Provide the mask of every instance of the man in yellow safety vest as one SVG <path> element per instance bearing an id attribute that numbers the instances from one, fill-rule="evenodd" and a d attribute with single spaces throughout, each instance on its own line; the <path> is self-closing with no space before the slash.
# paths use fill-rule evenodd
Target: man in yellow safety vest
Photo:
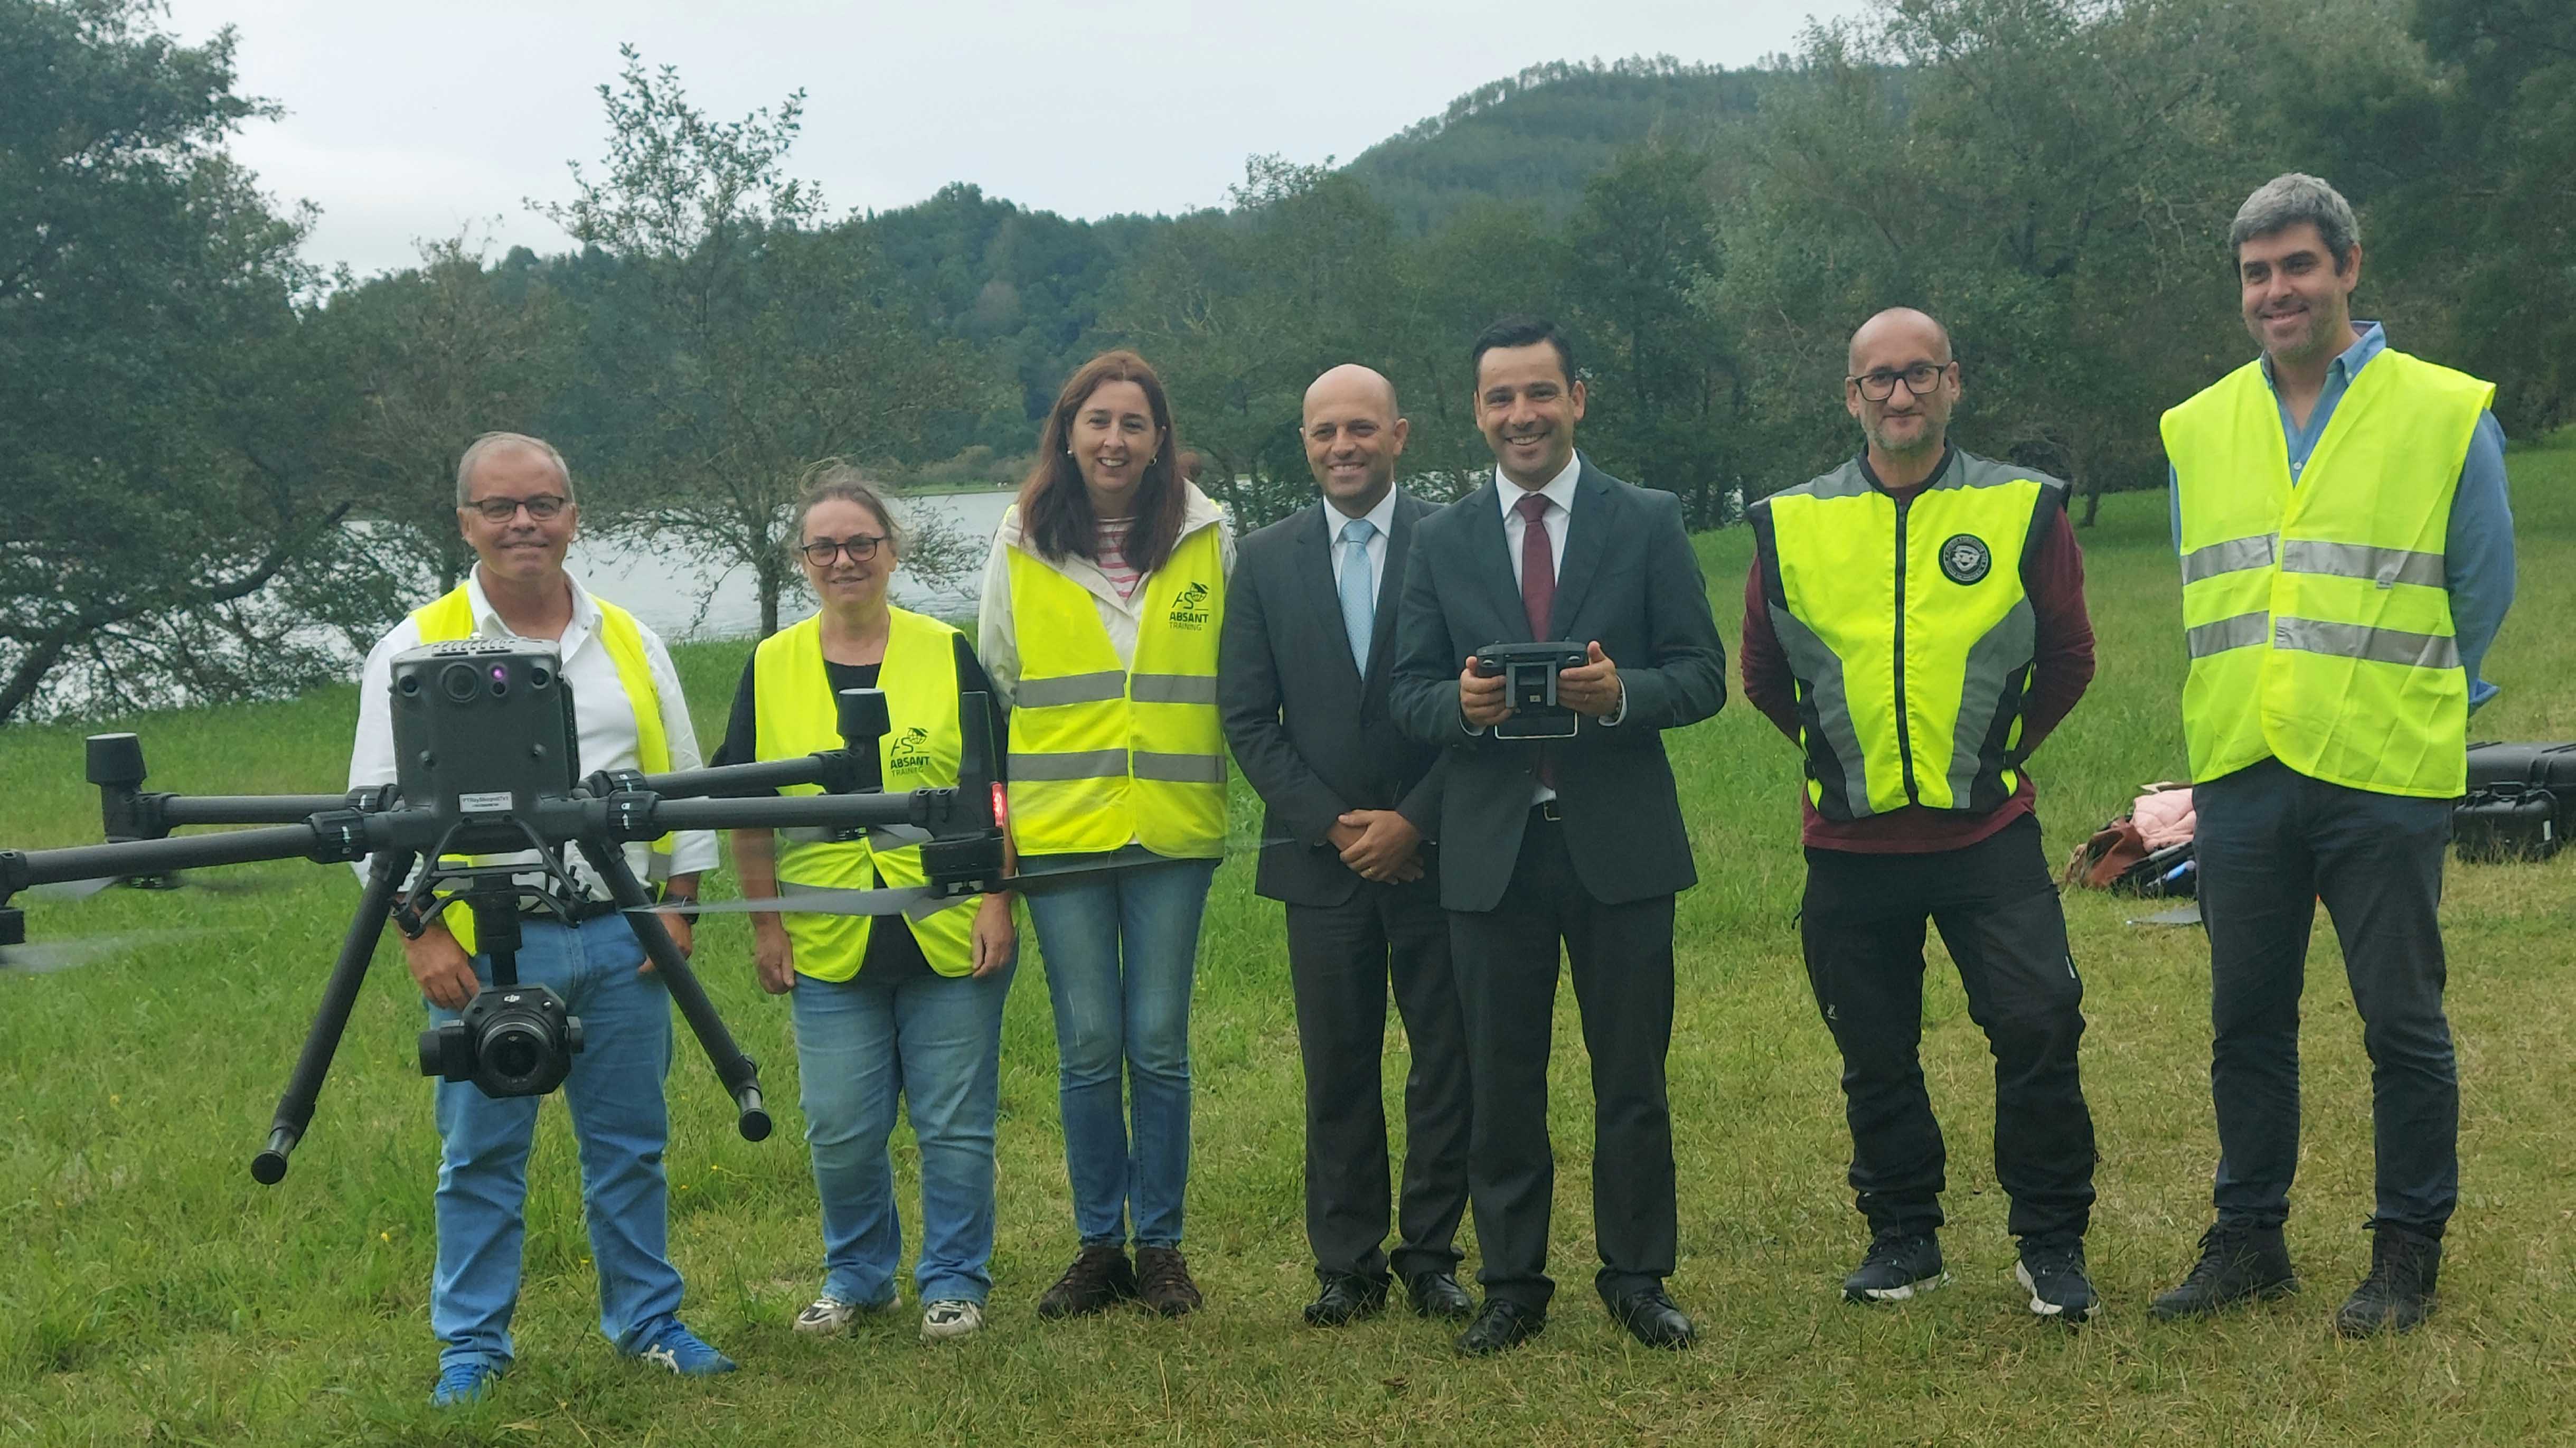
<path id="1" fill-rule="evenodd" d="M 2443 1231 L 2457 1201 L 2458 1082 L 2442 997 L 2446 965 L 2436 915 L 2453 803 L 2465 787 L 2466 714 L 2484 692 L 2478 669 L 2512 599 L 2513 545 L 2492 385 L 2390 348 L 2382 326 L 2350 317 L 2363 257 L 2351 206 L 2325 181 L 2292 172 L 2267 183 L 2244 202 L 2231 229 L 2244 321 L 2263 354 L 2164 415 L 2189 662 L 2182 706 L 2196 803 L 2199 891 L 2212 954 L 2213 1092 L 2220 1143 L 2211 1227 L 2188 1279 L 2153 1303 L 2158 1318 L 2192 1317 L 2297 1288 L 2282 1232 L 2299 1147 L 2298 1007 L 2316 900 L 2322 899 L 2338 933 L 2373 1069 L 2377 1181 L 2371 1270 L 2335 1319 L 2345 1336 L 2414 1328 L 2433 1307 Z"/>

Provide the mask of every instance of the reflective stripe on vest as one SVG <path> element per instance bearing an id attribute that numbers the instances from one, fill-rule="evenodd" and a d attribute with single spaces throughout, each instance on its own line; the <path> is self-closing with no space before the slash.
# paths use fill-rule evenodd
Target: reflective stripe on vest
<path id="1" fill-rule="evenodd" d="M 661 705 L 639 624 L 628 611 L 593 596 L 600 618 L 598 638 L 610 657 L 636 724 L 638 762 L 645 773 L 669 773 L 671 762 Z M 461 585 L 410 615 L 424 645 L 473 637 L 479 629 L 466 585 Z M 439 917 L 469 955 L 475 953 L 476 937 L 469 910 L 451 907 Z M 674 850 L 674 836 L 666 834 L 652 842 L 651 852 L 667 859 Z M 501 856 L 462 857 L 477 862 Z"/>
<path id="2" fill-rule="evenodd" d="M 2258 362 L 2248 364 L 2164 415 L 2161 432 L 2177 483 L 2186 648 L 2190 661 L 2182 702 L 2192 779 L 2206 782 L 2271 757 L 2318 780 L 2390 794 L 2447 799 L 2465 790 L 2466 692 L 2449 605 L 2444 555 L 2452 500 L 2476 423 L 2492 399 L 2492 384 L 2386 349 L 2354 375 L 2294 487 L 2277 401 Z"/>
<path id="3" fill-rule="evenodd" d="M 957 783 L 961 746 L 954 628 L 900 608 L 889 608 L 889 631 L 878 683 L 888 702 L 889 730 L 878 742 L 883 788 L 890 793 Z M 783 629 L 760 644 L 754 655 L 755 757 L 763 761 L 794 758 L 841 747 L 836 697 L 827 676 L 817 615 Z M 825 981 L 847 981 L 861 970 L 873 928 L 880 922 L 908 926 L 934 972 L 959 977 L 971 972 L 971 929 L 980 897 L 969 895 L 921 919 L 783 913 L 798 973 Z M 926 879 L 918 844 L 878 850 L 865 841 L 827 842 L 780 831 L 775 874 L 782 887 L 851 888 L 921 885 Z M 792 795 L 821 793 L 819 785 L 797 785 L 780 791 Z"/>
<path id="4" fill-rule="evenodd" d="M 1186 535 L 1163 566 L 1140 583 L 1140 622 L 1132 664 L 1122 666 L 1090 592 L 1016 546 L 1008 556 L 1013 621 L 1022 668 L 1009 728 L 1010 811 L 1015 842 L 1022 855 L 1106 851 L 1137 841 L 1159 855 L 1206 858 L 1221 854 L 1226 825 L 1227 753 L 1216 703 L 1216 677 L 1225 585 L 1217 524 Z"/>
<path id="5" fill-rule="evenodd" d="M 2066 486 L 2055 479 L 1961 452 L 1939 478 L 1902 505 L 1870 483 L 1857 459 L 1827 476 L 1763 499 L 1752 510 L 1770 617 L 1795 677 L 1809 801 L 1823 818 L 1847 821 L 1912 805 L 1966 812 L 1994 810 L 2017 791 L 2022 701 L 2035 655 L 2035 623 L 2021 574 L 2030 539 L 2063 507 Z"/>

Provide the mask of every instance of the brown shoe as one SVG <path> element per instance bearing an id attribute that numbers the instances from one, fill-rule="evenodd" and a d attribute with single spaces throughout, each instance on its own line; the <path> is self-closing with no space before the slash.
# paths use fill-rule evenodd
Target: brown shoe
<path id="1" fill-rule="evenodd" d="M 1123 1247 L 1104 1244 L 1083 1247 L 1061 1277 L 1040 1298 L 1036 1309 L 1041 1318 L 1057 1318 L 1098 1313 L 1120 1301 L 1134 1299 L 1138 1294 L 1138 1279 Z"/>
<path id="2" fill-rule="evenodd" d="M 1175 1248 L 1140 1246 L 1136 1249 L 1136 1284 L 1134 1293 L 1148 1308 L 1166 1317 L 1183 1315 L 1200 1307 L 1203 1301 L 1201 1293 L 1189 1273 L 1183 1254 Z"/>

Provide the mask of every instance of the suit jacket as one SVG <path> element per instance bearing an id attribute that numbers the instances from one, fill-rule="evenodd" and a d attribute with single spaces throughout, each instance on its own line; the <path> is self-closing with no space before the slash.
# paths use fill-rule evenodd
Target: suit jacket
<path id="1" fill-rule="evenodd" d="M 1440 749 L 1405 738 L 1388 714 L 1398 608 L 1414 533 L 1435 507 L 1399 490 L 1387 539 L 1367 676 L 1362 678 L 1350 649 L 1334 578 L 1331 531 L 1341 517 L 1322 502 L 1251 534 L 1241 542 L 1225 610 L 1219 673 L 1219 709 L 1239 767 L 1268 807 L 1254 888 L 1263 896 L 1302 905 L 1331 906 L 1349 901 L 1362 881 L 1325 839 L 1340 814 L 1355 808 L 1395 808 L 1423 834 L 1426 871 L 1435 863 L 1426 843 L 1438 834 L 1443 771 Z"/>
<path id="2" fill-rule="evenodd" d="M 1491 911 L 1502 899 L 1519 852 L 1543 747 L 1552 765 L 1565 838 L 1577 877 L 1594 899 L 1616 904 L 1678 892 L 1697 878 L 1660 732 L 1713 716 L 1726 699 L 1723 648 L 1676 496 L 1627 485 L 1583 460 L 1547 630 L 1550 639 L 1599 642 L 1626 687 L 1626 711 L 1617 726 L 1584 718 L 1574 738 L 1541 744 L 1468 733 L 1458 702 L 1458 677 L 1466 657 L 1488 643 L 1533 641 L 1507 547 L 1495 479 L 1418 525 L 1400 611 L 1392 708 L 1399 727 L 1414 739 L 1441 746 L 1450 759 L 1440 826 L 1442 903 L 1452 910 Z"/>

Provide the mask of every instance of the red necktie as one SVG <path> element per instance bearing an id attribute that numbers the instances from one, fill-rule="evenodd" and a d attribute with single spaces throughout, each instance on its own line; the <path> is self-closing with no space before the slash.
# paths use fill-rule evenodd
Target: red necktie
<path id="1" fill-rule="evenodd" d="M 1516 505 L 1523 518 L 1521 585 L 1526 617 L 1533 641 L 1545 641 L 1548 636 L 1555 582 L 1550 535 L 1544 521 L 1548 500 L 1542 493 L 1525 493 Z M 1540 782 L 1552 791 L 1555 787 L 1553 766 L 1542 744 L 1535 771 Z"/>
<path id="2" fill-rule="evenodd" d="M 1516 505 L 1525 522 L 1522 544 L 1521 588 L 1527 621 L 1534 642 L 1547 639 L 1555 584 L 1551 537 L 1544 521 L 1548 500 L 1542 493 L 1526 493 Z"/>

